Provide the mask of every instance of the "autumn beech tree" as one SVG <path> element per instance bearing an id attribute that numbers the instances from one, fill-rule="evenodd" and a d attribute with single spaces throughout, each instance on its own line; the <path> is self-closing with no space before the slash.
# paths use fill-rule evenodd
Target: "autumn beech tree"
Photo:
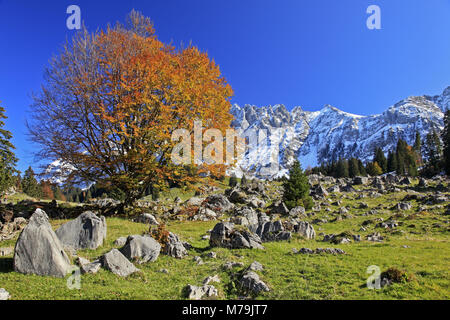
<path id="1" fill-rule="evenodd" d="M 61 53 L 52 59 L 44 74 L 44 83 L 40 92 L 34 96 L 31 119 L 28 126 L 32 140 L 42 147 L 38 155 L 41 159 L 60 160 L 71 173 L 65 178 L 72 182 L 94 182 L 122 190 L 125 195 L 125 205 L 141 197 L 148 187 L 159 187 L 171 180 L 190 184 L 199 177 L 191 172 L 206 172 L 212 175 L 222 175 L 226 169 L 224 164 L 197 163 L 194 171 L 191 165 L 175 165 L 171 159 L 172 148 L 178 143 L 171 138 L 174 131 L 181 128 L 193 133 L 194 121 L 201 121 L 203 131 L 209 128 L 218 129 L 224 137 L 233 117 L 229 113 L 232 89 L 221 74 L 219 66 L 206 55 L 193 45 L 178 49 L 157 39 L 151 20 L 132 10 L 125 25 L 120 24 L 92 34 L 84 30 L 75 36 L 71 42 L 66 43 Z M 201 143 L 206 146 L 207 140 Z"/>

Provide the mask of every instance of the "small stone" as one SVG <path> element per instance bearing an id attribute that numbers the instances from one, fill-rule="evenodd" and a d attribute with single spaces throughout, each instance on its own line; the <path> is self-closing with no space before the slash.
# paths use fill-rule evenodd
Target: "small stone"
<path id="1" fill-rule="evenodd" d="M 8 300 L 10 297 L 9 291 L 8 293 L 4 288 L 0 288 L 0 299 L 1 301 Z"/>
<path id="2" fill-rule="evenodd" d="M 203 284 L 203 285 L 207 285 L 212 282 L 218 282 L 216 283 L 220 282 L 220 279 L 218 275 L 213 275 L 215 276 L 210 276 L 204 279 Z"/>
<path id="3" fill-rule="evenodd" d="M 263 269 L 264 269 L 262 264 L 256 261 L 254 261 L 249 267 L 250 270 L 255 271 L 263 271 Z"/>
<path id="4" fill-rule="evenodd" d="M 196 256 L 195 256 L 193 260 L 198 264 L 196 265 L 203 265 L 204 263 L 202 259 L 200 258 L 202 257 Z"/>

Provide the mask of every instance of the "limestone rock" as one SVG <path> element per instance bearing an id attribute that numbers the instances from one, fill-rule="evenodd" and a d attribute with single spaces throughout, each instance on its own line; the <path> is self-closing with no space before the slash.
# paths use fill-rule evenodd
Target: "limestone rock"
<path id="1" fill-rule="evenodd" d="M 15 271 L 26 274 L 33 274 L 45 276 L 63 277 L 67 275 L 72 269 L 68 256 L 63 250 L 63 246 L 59 239 L 53 230 L 48 220 L 48 217 L 44 211 L 40 209 L 36 209 L 35 213 L 31 217 L 28 224 L 22 232 L 19 237 L 16 244 L 13 262 Z"/>
<path id="2" fill-rule="evenodd" d="M 64 224 L 56 230 L 56 234 L 61 241 L 65 246 L 69 246 L 75 249 L 82 249 L 86 248 L 91 249 L 95 249 L 102 245 L 107 233 L 106 221 L 104 217 L 99 217 L 90 211 L 88 211 L 83 213 L 75 219 Z"/>

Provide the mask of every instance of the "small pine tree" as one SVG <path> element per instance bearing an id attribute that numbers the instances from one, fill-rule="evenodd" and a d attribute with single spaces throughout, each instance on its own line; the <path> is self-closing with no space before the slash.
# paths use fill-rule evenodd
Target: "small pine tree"
<path id="1" fill-rule="evenodd" d="M 311 209 L 313 205 L 313 201 L 309 194 L 310 189 L 307 176 L 304 173 L 299 162 L 295 161 L 293 165 L 289 171 L 289 178 L 283 184 L 284 189 L 283 200 L 287 207 L 291 209 L 297 206 L 302 206 L 307 210 Z"/>
<path id="2" fill-rule="evenodd" d="M 229 180 L 229 185 L 230 187 L 234 187 L 237 186 L 238 182 L 237 178 L 235 176 L 231 176 Z"/>
<path id="3" fill-rule="evenodd" d="M 37 181 L 35 177 L 35 174 L 31 166 L 25 171 L 22 181 L 22 188 L 23 192 L 30 196 L 35 198 L 39 198 L 43 195 L 41 187 Z"/>
<path id="4" fill-rule="evenodd" d="M 241 182 L 241 186 L 246 186 L 247 184 L 247 179 L 245 175 L 245 173 L 242 177 Z"/>

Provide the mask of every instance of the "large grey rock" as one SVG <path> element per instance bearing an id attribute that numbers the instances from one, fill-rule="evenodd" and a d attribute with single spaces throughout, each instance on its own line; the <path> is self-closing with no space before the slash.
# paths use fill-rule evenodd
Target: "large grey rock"
<path id="1" fill-rule="evenodd" d="M 131 261 L 135 260 L 139 263 L 153 262 L 158 258 L 161 248 L 161 246 L 156 240 L 149 236 L 132 235 L 127 238 L 126 244 L 119 250 L 125 257 Z"/>
<path id="2" fill-rule="evenodd" d="M 284 202 L 279 202 L 279 203 L 272 205 L 270 209 L 271 210 L 270 213 L 272 214 L 276 214 L 285 215 L 289 214 L 289 210 L 285 204 Z"/>
<path id="3" fill-rule="evenodd" d="M 251 293 L 256 295 L 262 292 L 266 292 L 270 291 L 269 287 L 262 281 L 261 281 L 259 277 L 256 273 L 252 271 L 247 271 L 242 277 L 240 281 L 240 285 L 242 290 L 246 292 Z"/>
<path id="4" fill-rule="evenodd" d="M 0 301 L 4 301 L 9 299 L 10 297 L 9 291 L 8 293 L 4 288 L 0 288 Z"/>
<path id="5" fill-rule="evenodd" d="M 248 198 L 244 191 L 243 191 L 238 188 L 233 188 L 235 189 L 231 189 L 231 191 L 227 190 L 228 192 L 228 196 L 229 200 L 233 203 L 245 204 L 247 202 L 247 198 Z"/>
<path id="6" fill-rule="evenodd" d="M 292 208 L 289 212 L 289 216 L 294 217 L 298 217 L 303 216 L 301 217 L 306 217 L 306 212 L 305 208 L 301 206 L 299 206 Z"/>
<path id="7" fill-rule="evenodd" d="M 284 231 L 284 228 L 281 222 L 282 221 L 276 221 L 274 222 L 267 222 L 260 224 L 256 230 L 256 234 L 260 237 L 263 242 L 276 241 L 286 240 L 290 240 L 291 236 L 290 232 L 288 232 Z"/>
<path id="8" fill-rule="evenodd" d="M 56 234 L 64 245 L 77 249 L 81 249 L 86 248 L 91 249 L 95 249 L 102 245 L 105 238 L 107 230 L 106 221 L 104 217 L 99 217 L 90 211 L 88 211 L 83 213 L 75 219 L 64 224 L 56 230 Z"/>
<path id="9" fill-rule="evenodd" d="M 47 214 L 42 209 L 37 209 L 31 217 L 28 224 L 22 232 L 19 237 L 16 244 L 13 262 L 15 271 L 26 274 L 33 274 L 45 276 L 65 277 L 72 269 L 68 256 L 64 251 L 63 246 L 50 225 Z"/>
<path id="10" fill-rule="evenodd" d="M 189 285 L 185 288 L 186 296 L 187 298 L 193 300 L 199 300 L 206 296 L 207 297 L 217 296 L 218 295 L 218 291 L 217 290 L 214 286 L 210 285 L 204 285 L 200 287 L 198 286 Z"/>
<path id="11" fill-rule="evenodd" d="M 211 210 L 216 211 L 224 212 L 232 210 L 235 206 L 229 201 L 225 195 L 221 194 L 217 194 L 215 195 L 210 195 L 210 196 L 206 198 L 206 207 Z"/>
<path id="12" fill-rule="evenodd" d="M 117 249 L 113 249 L 107 253 L 100 258 L 101 263 L 104 268 L 112 272 L 117 275 L 122 277 L 126 277 L 131 274 L 140 271 Z"/>
<path id="13" fill-rule="evenodd" d="M 213 247 L 223 247 L 231 249 L 246 248 L 252 248 L 261 249 L 265 248 L 261 244 L 261 239 L 255 234 L 246 230 L 238 230 L 234 228 L 234 223 L 223 222 L 216 224 L 211 233 L 210 240 L 210 245 Z"/>
<path id="14" fill-rule="evenodd" d="M 185 205 L 188 206 L 201 206 L 203 202 L 206 199 L 197 197 L 193 197 L 191 198 L 187 201 L 186 201 Z"/>
<path id="15" fill-rule="evenodd" d="M 358 176 L 353 179 L 353 184 L 356 185 L 364 185 L 368 184 L 368 178 L 366 177 Z"/>
<path id="16" fill-rule="evenodd" d="M 307 239 L 314 239 L 316 235 L 316 233 L 313 227 L 310 223 L 303 221 L 299 221 L 294 227 L 295 232 L 299 234 L 303 237 Z"/>
<path id="17" fill-rule="evenodd" d="M 168 240 L 163 249 L 164 254 L 180 259 L 188 255 L 188 253 L 186 247 L 176 234 L 169 232 Z"/>
<path id="18" fill-rule="evenodd" d="M 142 213 L 137 219 L 136 217 L 136 222 L 148 224 L 153 225 L 159 225 L 159 223 L 157 220 L 152 214 L 148 213 Z"/>

